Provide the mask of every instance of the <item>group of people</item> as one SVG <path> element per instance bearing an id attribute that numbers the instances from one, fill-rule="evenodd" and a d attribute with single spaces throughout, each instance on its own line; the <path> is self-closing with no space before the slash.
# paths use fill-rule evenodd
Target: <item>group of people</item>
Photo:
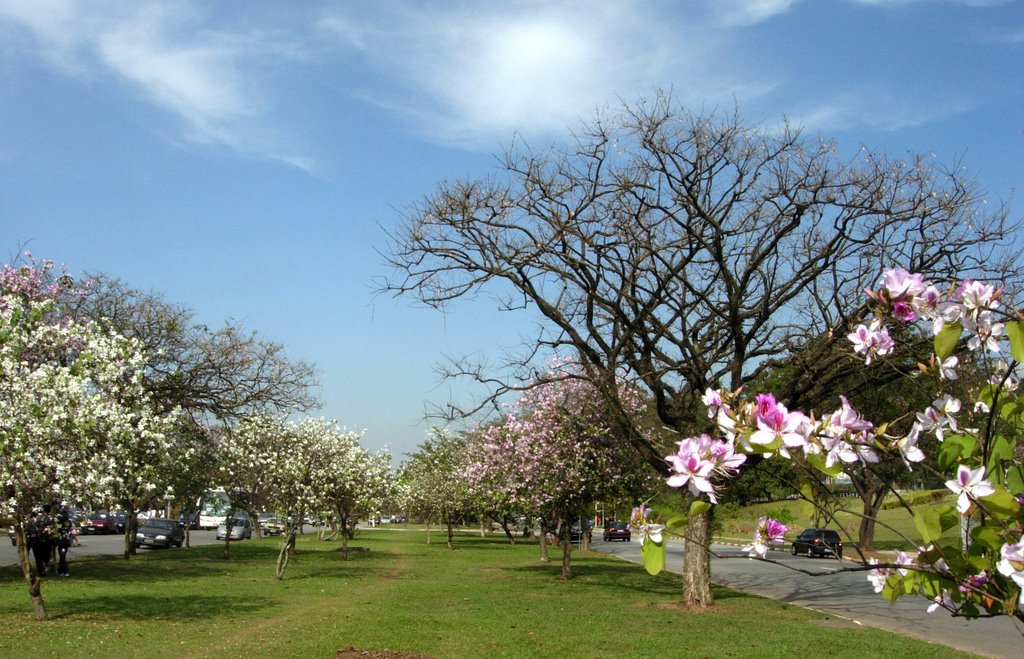
<path id="1" fill-rule="evenodd" d="M 36 563 L 37 575 L 41 577 L 52 571 L 55 556 L 57 560 L 56 571 L 57 576 L 68 576 L 67 553 L 75 539 L 74 526 L 67 511 L 63 509 L 53 515 L 51 506 L 47 505 L 29 520 L 27 530 L 27 541 Z"/>

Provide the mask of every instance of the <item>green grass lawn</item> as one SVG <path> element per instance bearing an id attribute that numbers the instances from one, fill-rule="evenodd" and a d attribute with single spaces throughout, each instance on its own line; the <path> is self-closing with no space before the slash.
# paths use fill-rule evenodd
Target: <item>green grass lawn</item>
<path id="1" fill-rule="evenodd" d="M 443 542 L 426 545 L 424 532 L 361 531 L 353 544 L 370 549 L 343 562 L 337 544 L 304 537 L 283 581 L 273 579 L 278 539 L 232 544 L 232 559 L 221 559 L 221 546 L 146 552 L 128 562 L 114 558 L 74 559 L 69 579 L 46 578 L 43 587 L 50 620 L 34 622 L 24 582 L 14 566 L 0 569 L 0 656 L 35 657 L 205 657 L 332 657 L 340 648 L 385 649 L 434 657 L 672 656 L 679 657 L 800 657 L 812 646 L 816 656 L 952 657 L 966 655 L 878 630 L 848 625 L 838 618 L 723 589 L 716 589 L 716 605 L 705 611 L 690 611 L 680 608 L 680 577 L 668 574 L 650 578 L 640 567 L 596 552 L 574 553 L 574 580 L 561 582 L 558 563 L 539 563 L 537 544 L 506 545 L 501 537 L 458 536 L 456 551 L 447 551 Z"/>

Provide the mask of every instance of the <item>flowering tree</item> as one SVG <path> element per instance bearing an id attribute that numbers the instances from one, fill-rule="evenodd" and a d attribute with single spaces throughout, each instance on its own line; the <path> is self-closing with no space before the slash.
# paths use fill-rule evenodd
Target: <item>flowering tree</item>
<path id="1" fill-rule="evenodd" d="M 876 315 L 873 321 L 859 325 L 848 335 L 854 351 L 868 363 L 889 358 L 897 346 L 889 329 L 899 326 L 901 333 L 927 332 L 933 336 L 934 355 L 918 368 L 934 389 L 934 401 L 927 409 L 912 411 L 914 421 L 907 433 L 890 433 L 893 418 L 877 424 L 863 417 L 842 397 L 839 409 L 819 419 L 784 407 L 770 394 L 761 394 L 753 401 L 744 401 L 739 392 L 708 391 L 705 398 L 722 438 L 717 441 L 729 451 L 770 454 L 804 460 L 826 475 L 835 476 L 854 465 L 874 464 L 882 453 L 900 457 L 907 469 L 919 469 L 946 476 L 945 486 L 958 496 L 956 503 L 919 512 L 893 491 L 914 522 L 920 537 L 905 539 L 919 550 L 914 555 L 900 551 L 891 564 L 868 559 L 870 583 L 889 601 L 907 595 L 922 595 L 931 601 L 929 611 L 945 608 L 954 615 L 969 617 L 1008 615 L 1024 621 L 1024 464 L 1015 457 L 1024 420 L 1024 399 L 1018 390 L 1020 364 L 1024 362 L 1024 322 L 1020 314 L 1002 310 L 1003 289 L 971 279 L 944 289 L 905 269 L 887 270 L 877 290 L 866 290 Z M 715 483 L 695 478 L 692 474 L 711 476 L 729 469 L 681 445 L 679 454 L 670 458 L 675 473 L 669 484 L 684 485 L 713 501 Z M 974 404 L 966 405 L 946 391 L 966 353 L 972 355 L 975 365 L 989 370 L 990 377 L 970 392 Z M 764 558 L 769 543 L 781 541 L 785 528 L 773 520 L 760 520 L 749 555 Z M 663 551 L 664 527 L 650 523 L 640 511 L 636 519 L 653 555 Z M 923 434 L 933 435 L 938 443 L 932 468 L 919 444 Z M 950 541 L 947 531 L 963 526 L 971 528 L 962 540 Z M 657 560 L 651 560 L 648 569 L 660 570 Z M 685 459 L 685 474 L 678 466 Z"/>
<path id="2" fill-rule="evenodd" d="M 242 418 L 236 427 L 223 428 L 217 445 L 218 481 L 228 493 L 230 502 L 226 515 L 230 529 L 231 519 L 236 510 L 242 509 L 252 518 L 256 519 L 256 506 L 270 501 L 272 477 L 283 456 L 289 456 L 288 448 L 298 441 L 294 433 L 294 429 L 281 418 L 267 415 L 254 415 Z M 232 533 L 225 533 L 224 558 L 228 557 Z"/>
<path id="3" fill-rule="evenodd" d="M 138 343 L 102 329 L 93 322 L 72 319 L 59 312 L 67 298 L 87 294 L 68 275 L 52 276 L 53 264 L 46 261 L 36 264 L 29 255 L 30 263 L 20 267 L 4 266 L 0 274 L 0 478 L 0 509 L 15 520 L 19 559 L 37 620 L 47 616 L 40 590 L 39 576 L 31 573 L 25 527 L 34 507 L 52 502 L 89 497 L 104 498 L 111 496 L 117 447 L 137 441 L 155 445 L 163 444 L 164 420 L 154 414 L 141 381 L 145 357 Z"/>
<path id="4" fill-rule="evenodd" d="M 342 431 L 335 426 L 332 432 L 332 443 L 329 450 L 328 475 L 321 497 L 322 509 L 330 513 L 340 532 L 343 545 L 342 552 L 344 557 L 348 559 L 348 542 L 353 535 L 354 521 L 358 510 L 370 511 L 375 510 L 392 497 L 394 492 L 394 477 L 390 468 L 391 455 L 386 451 L 371 453 L 359 444 L 360 434 L 350 431 Z"/>
<path id="5" fill-rule="evenodd" d="M 437 519 L 446 527 L 448 550 L 454 549 L 453 532 L 456 521 L 473 507 L 473 500 L 466 480 L 463 475 L 466 463 L 465 442 L 463 438 L 451 435 L 447 430 L 434 427 L 429 432 L 428 437 L 400 468 L 398 477 L 406 508 L 427 518 L 428 525 L 431 519 Z"/>
<path id="6" fill-rule="evenodd" d="M 346 448 L 336 424 L 321 418 L 307 418 L 297 423 L 280 423 L 275 435 L 279 438 L 275 458 L 261 474 L 266 502 L 278 510 L 286 512 L 286 525 L 277 559 L 275 576 L 279 580 L 283 579 L 290 555 L 294 552 L 298 522 L 310 511 L 320 511 L 326 503 L 325 496 L 335 476 L 336 455 Z"/>
<path id="7" fill-rule="evenodd" d="M 569 540 L 570 525 L 584 514 L 587 506 L 597 499 L 636 491 L 642 484 L 646 466 L 629 446 L 617 437 L 601 396 L 588 381 L 577 376 L 578 368 L 574 363 L 556 360 L 544 380 L 528 387 L 500 424 L 486 427 L 479 432 L 479 441 L 470 444 L 466 474 L 473 490 L 484 493 L 493 501 L 507 501 L 512 507 L 558 521 L 563 545 L 562 579 L 571 577 L 571 544 Z M 629 401 L 629 413 L 639 415 L 643 408 L 643 398 L 620 381 L 620 400 Z"/>

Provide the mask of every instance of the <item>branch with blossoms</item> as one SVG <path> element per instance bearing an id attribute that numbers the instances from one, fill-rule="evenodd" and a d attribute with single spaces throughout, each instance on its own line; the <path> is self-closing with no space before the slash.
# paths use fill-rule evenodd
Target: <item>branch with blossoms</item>
<path id="1" fill-rule="evenodd" d="M 926 410 L 912 410 L 912 424 L 906 434 L 890 434 L 889 428 L 906 413 L 877 424 L 865 418 L 841 395 L 837 409 L 819 418 L 798 410 L 790 410 L 769 392 L 745 399 L 742 391 L 730 392 L 708 389 L 703 400 L 720 436 L 703 435 L 680 440 L 677 452 L 667 457 L 669 486 L 686 488 L 695 499 L 690 516 L 717 502 L 717 482 L 736 472 L 750 453 L 803 461 L 827 477 L 878 463 L 881 454 L 899 455 L 908 471 L 916 467 L 942 476 L 957 503 L 916 510 L 900 496 L 901 505 L 913 516 L 920 546 L 915 555 L 898 551 L 895 562 L 883 564 L 871 559 L 852 569 L 867 569 L 870 584 L 889 601 L 907 595 L 921 595 L 930 601 L 929 612 L 941 608 L 964 617 L 1007 615 L 1024 620 L 1024 465 L 1014 458 L 1024 425 L 1024 398 L 1018 394 L 1018 365 L 1024 361 L 1024 315 L 1007 313 L 1002 307 L 1003 288 L 971 279 L 943 290 L 920 275 L 900 269 L 886 270 L 877 289 L 865 291 L 875 310 L 874 320 L 858 326 L 848 335 L 853 353 L 862 357 L 866 365 L 887 360 L 897 347 L 894 337 L 930 331 L 934 355 L 918 369 L 935 383 L 934 401 Z M 664 532 L 680 526 L 683 515 L 657 528 L 642 508 L 634 517 L 642 539 L 652 547 L 644 555 L 649 571 L 663 563 Z M 945 390 L 967 361 L 988 368 L 991 376 L 973 392 L 970 406 Z M 771 544 L 782 544 L 786 528 L 776 520 L 762 517 L 746 550 L 751 558 L 764 559 Z M 964 547 L 948 538 L 966 516 L 977 520 Z M 938 441 L 932 468 L 918 440 L 929 433 Z M 963 417 L 982 415 L 978 428 L 969 427 Z"/>

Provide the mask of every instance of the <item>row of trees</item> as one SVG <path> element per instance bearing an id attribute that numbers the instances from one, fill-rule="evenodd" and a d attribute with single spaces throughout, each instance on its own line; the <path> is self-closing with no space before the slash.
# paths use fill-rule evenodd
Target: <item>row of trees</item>
<path id="1" fill-rule="evenodd" d="M 501 523 L 511 543 L 515 540 L 507 525 L 511 519 L 535 520 L 540 529 L 542 559 L 547 560 L 546 536 L 556 532 L 562 547 L 562 578 L 571 577 L 571 555 L 570 528 L 589 515 L 595 502 L 619 498 L 634 499 L 657 487 L 655 473 L 629 446 L 619 441 L 598 391 L 580 375 L 576 363 L 556 358 L 542 380 L 526 388 L 520 397 L 506 408 L 501 422 L 485 424 L 458 436 L 437 428 L 401 468 L 398 479 L 404 505 L 415 514 L 439 520 L 446 528 L 448 548 L 452 548 L 454 524 L 469 514 Z M 620 381 L 622 399 L 629 401 L 629 413 L 641 415 L 646 404 L 639 391 Z"/>
<path id="2" fill-rule="evenodd" d="M 392 485 L 388 453 L 371 454 L 358 445 L 360 437 L 320 418 L 287 423 L 286 415 L 303 413 L 315 406 L 313 367 L 287 358 L 281 345 L 265 341 L 233 322 L 216 331 L 195 322 L 190 311 L 101 275 L 79 282 L 47 261 L 37 262 L 27 253 L 22 264 L 6 265 L 0 273 L 0 491 L 0 513 L 14 521 L 21 566 L 37 619 L 47 617 L 38 579 L 28 558 L 27 528 L 33 512 L 47 503 L 88 503 L 127 510 L 124 557 L 134 554 L 138 511 L 172 502 L 189 508 L 207 490 L 218 486 L 246 496 L 233 499 L 236 506 L 293 512 L 299 520 L 304 512 L 332 513 L 345 524 L 357 506 L 389 496 Z M 283 576 L 287 554 L 283 547 L 277 577 Z M 294 525 L 286 536 L 284 545 L 293 544 Z"/>

